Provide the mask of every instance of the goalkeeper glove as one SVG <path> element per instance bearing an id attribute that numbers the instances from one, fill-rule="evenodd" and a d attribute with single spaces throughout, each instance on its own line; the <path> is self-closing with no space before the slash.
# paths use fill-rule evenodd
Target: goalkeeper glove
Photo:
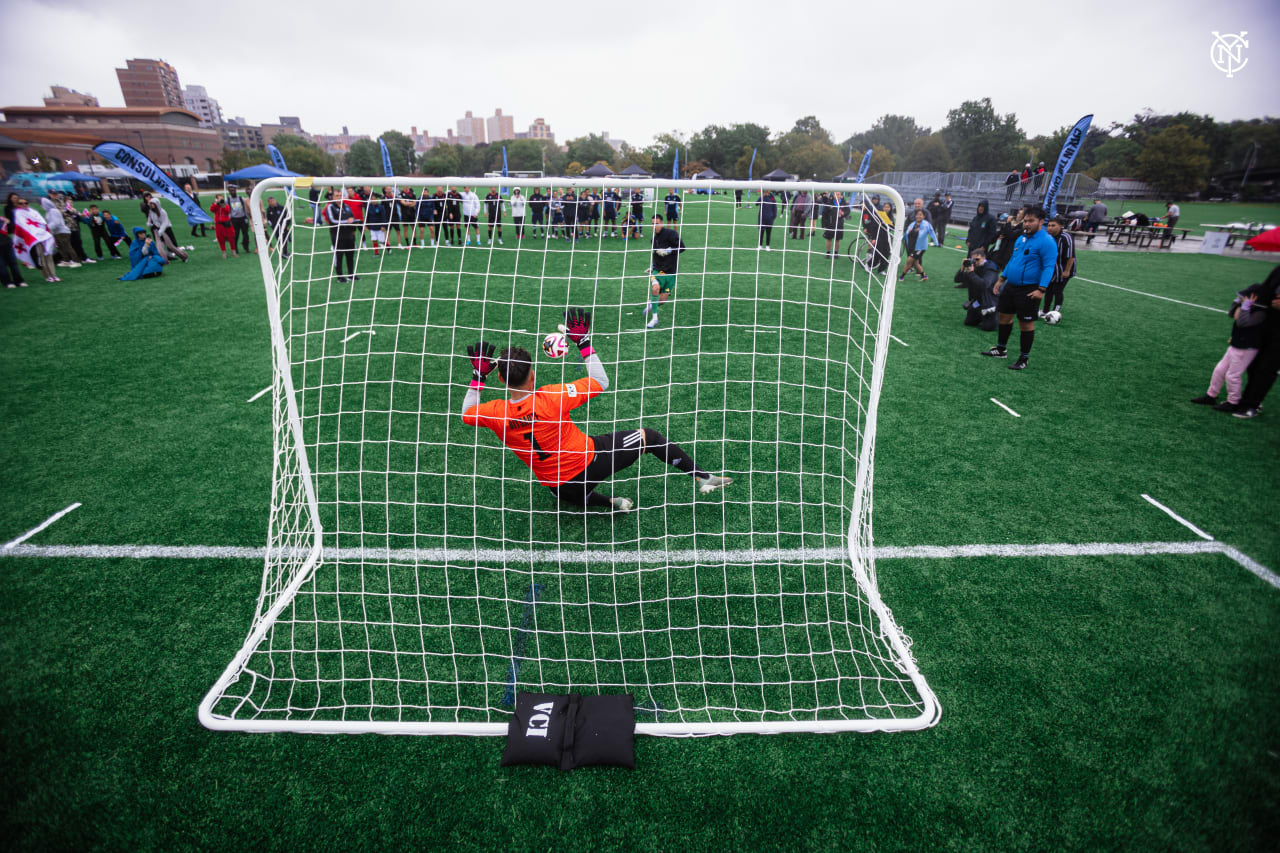
<path id="1" fill-rule="evenodd" d="M 496 361 L 494 357 L 495 346 L 491 343 L 481 341 L 467 347 L 467 356 L 472 366 L 473 379 L 471 383 L 471 387 L 479 388 L 484 386 L 487 377 L 496 367 Z"/>
<path id="2" fill-rule="evenodd" d="M 670 254 L 672 250 L 669 248 L 661 248 L 654 251 L 656 255 L 664 257 Z"/>
<path id="3" fill-rule="evenodd" d="M 590 345 L 590 335 L 591 313 L 577 308 L 567 310 L 565 314 L 566 320 L 565 325 L 561 327 L 566 337 L 577 345 L 581 355 L 584 359 L 595 352 Z"/>

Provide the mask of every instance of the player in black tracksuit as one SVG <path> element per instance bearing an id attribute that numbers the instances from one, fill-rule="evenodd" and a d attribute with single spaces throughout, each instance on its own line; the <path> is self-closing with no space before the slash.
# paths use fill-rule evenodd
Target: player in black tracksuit
<path id="1" fill-rule="evenodd" d="M 548 202 L 547 196 L 543 194 L 540 188 L 535 188 L 528 198 L 528 204 L 534 236 L 541 236 L 545 229 L 545 219 Z"/>
<path id="2" fill-rule="evenodd" d="M 653 328 L 658 325 L 660 305 L 671 297 L 676 279 L 679 255 L 687 248 L 674 228 L 666 226 L 662 216 L 655 214 L 653 218 L 653 236 L 652 240 L 653 260 L 650 283 L 651 287 L 650 302 L 643 313 L 652 315 L 645 328 Z"/>
<path id="3" fill-rule="evenodd" d="M 639 237 L 641 233 L 641 224 L 643 216 L 643 208 L 644 196 L 641 190 L 635 188 L 630 195 L 632 220 L 634 224 L 633 237 Z"/>
<path id="4" fill-rule="evenodd" d="M 485 197 L 484 202 L 488 224 L 488 233 L 490 245 L 493 245 L 495 228 L 497 232 L 497 244 L 502 245 L 501 204 L 501 198 L 496 188 L 491 188 Z"/>
<path id="5" fill-rule="evenodd" d="M 566 239 L 576 239 L 577 235 L 577 224 L 578 208 L 577 197 L 571 188 L 562 196 L 561 200 L 565 222 L 566 232 Z"/>

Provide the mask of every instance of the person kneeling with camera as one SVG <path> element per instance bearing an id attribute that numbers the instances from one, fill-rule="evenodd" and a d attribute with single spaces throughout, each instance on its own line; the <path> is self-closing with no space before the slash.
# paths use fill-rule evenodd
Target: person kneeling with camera
<path id="1" fill-rule="evenodd" d="M 974 249 L 968 258 L 964 259 L 954 279 L 957 288 L 967 288 L 968 297 L 963 305 L 966 311 L 964 324 L 968 326 L 979 326 L 984 331 L 995 331 L 997 327 L 997 298 L 992 290 L 998 278 L 998 267 L 987 259 L 985 250 L 980 247 Z"/>

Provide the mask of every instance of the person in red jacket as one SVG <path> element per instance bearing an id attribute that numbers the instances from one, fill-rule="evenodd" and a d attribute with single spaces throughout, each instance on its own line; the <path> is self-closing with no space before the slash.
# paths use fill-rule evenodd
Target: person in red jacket
<path id="1" fill-rule="evenodd" d="M 238 257 L 235 230 L 231 220 L 231 207 L 225 200 L 223 196 L 218 194 L 210 208 L 214 221 L 216 239 L 224 260 L 227 256 L 227 247 L 231 248 L 233 256 Z"/>

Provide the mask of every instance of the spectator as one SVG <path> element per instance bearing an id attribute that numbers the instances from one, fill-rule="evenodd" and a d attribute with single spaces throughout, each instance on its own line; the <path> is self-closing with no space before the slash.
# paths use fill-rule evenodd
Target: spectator
<path id="1" fill-rule="evenodd" d="M 678 225 L 681 199 L 673 187 L 664 198 L 666 215 L 666 222 L 671 226 Z"/>
<path id="2" fill-rule="evenodd" d="M 231 249 L 233 256 L 238 257 L 236 234 L 230 218 L 232 208 L 220 193 L 211 205 L 210 212 L 213 217 L 215 236 L 224 260 L 227 256 L 227 248 Z"/>
<path id="3" fill-rule="evenodd" d="M 899 281 L 904 280 L 906 275 L 914 269 L 918 272 L 921 281 L 927 281 L 928 277 L 923 268 L 922 261 L 929 244 L 939 245 L 931 225 L 927 219 L 927 211 L 918 206 L 913 213 L 913 219 L 907 228 L 904 238 L 905 249 L 908 255 L 906 263 L 900 272 Z"/>
<path id="4" fill-rule="evenodd" d="M 771 190 L 766 188 L 758 203 L 759 211 L 760 246 L 766 251 L 771 251 L 771 233 L 777 214 L 777 201 Z"/>
<path id="5" fill-rule="evenodd" d="M 193 221 L 192 217 L 188 215 L 187 220 L 191 228 L 191 238 L 207 236 L 206 225 L 202 222 Z M 195 186 L 189 183 L 184 188 L 187 193 L 195 203 L 198 208 L 203 209 L 200 203 L 199 194 Z"/>
<path id="6" fill-rule="evenodd" d="M 248 253 L 250 249 L 249 232 L 249 221 L 248 208 L 242 197 L 238 196 L 237 187 L 231 186 L 228 190 L 226 202 L 230 207 L 230 221 L 235 234 L 234 242 L 242 241 L 244 251 Z"/>
<path id="7" fill-rule="evenodd" d="M 75 254 L 71 244 L 69 229 L 57 204 L 46 196 L 40 200 L 45 212 L 44 217 L 48 230 L 52 234 L 56 247 L 56 254 L 62 259 L 56 263 L 58 267 L 78 268 L 82 265 L 75 260 Z"/>
<path id="8" fill-rule="evenodd" d="M 106 221 L 96 204 L 91 204 L 82 219 L 89 227 L 94 246 L 96 256 L 99 261 L 104 259 L 102 247 L 104 243 L 113 258 L 118 260 L 121 256 L 108 233 Z"/>
<path id="9" fill-rule="evenodd" d="M 488 221 L 488 235 L 492 246 L 496 227 L 498 245 L 503 245 L 502 236 L 502 203 L 497 187 L 492 187 L 486 196 L 485 202 L 486 217 Z"/>
<path id="10" fill-rule="evenodd" d="M 1010 174 L 1005 178 L 1006 196 L 1006 201 L 1010 201 L 1015 188 L 1019 182 L 1019 172 L 1015 169 L 1011 169 Z"/>
<path id="11" fill-rule="evenodd" d="M 449 199 L 441 187 L 437 187 L 436 193 L 430 194 L 425 187 L 420 197 L 414 200 L 413 205 L 405 215 L 409 217 L 405 227 L 408 229 L 408 242 L 411 249 L 416 239 L 419 248 L 426 248 L 425 240 L 429 239 L 432 246 L 440 244 L 451 245 L 443 234 L 446 222 L 446 216 Z M 453 243 L 458 241 L 455 233 Z M 411 189 L 408 198 L 413 198 Z M 456 228 L 450 227 L 450 231 L 456 231 Z"/>
<path id="12" fill-rule="evenodd" d="M 832 258 L 838 255 L 843 233 L 844 221 L 848 214 L 848 210 L 845 204 L 842 193 L 836 192 L 830 195 L 824 194 L 826 201 L 819 211 L 826 245 L 825 255 Z"/>
<path id="13" fill-rule="evenodd" d="M 1091 242 L 1092 236 L 1097 230 L 1099 226 L 1106 223 L 1108 215 L 1108 210 L 1106 205 L 1102 201 L 1095 199 L 1088 212 L 1084 227 L 1086 231 L 1090 232 L 1090 236 L 1086 242 Z"/>
<path id="14" fill-rule="evenodd" d="M 111 247 L 114 251 L 122 242 L 126 247 L 126 251 L 131 244 L 131 240 L 127 235 L 123 226 L 119 221 L 109 210 L 103 209 L 101 214 Z M 114 257 L 119 257 L 117 253 Z"/>
<path id="15" fill-rule="evenodd" d="M 617 215 L 621 200 L 620 194 L 614 187 L 605 190 L 603 198 L 604 227 L 609 237 L 619 237 Z"/>
<path id="16" fill-rule="evenodd" d="M 1046 229 L 1057 245 L 1057 260 L 1054 273 L 1041 308 L 1040 317 L 1042 318 L 1050 311 L 1056 311 L 1061 314 L 1065 287 L 1076 271 L 1076 259 L 1073 237 L 1066 228 L 1066 218 L 1059 216 L 1047 222 Z M 1060 317 L 1053 321 L 1060 322 Z"/>
<path id="17" fill-rule="evenodd" d="M 561 202 L 564 224 L 565 240 L 577 239 L 578 227 L 577 219 L 578 213 L 578 204 L 576 195 L 571 188 L 561 195 Z"/>
<path id="18" fill-rule="evenodd" d="M 993 289 L 999 274 L 995 265 L 988 260 L 984 249 L 976 248 L 963 262 L 954 279 L 957 288 L 967 289 L 967 298 L 964 304 L 966 315 L 964 322 L 965 326 L 978 326 L 985 332 L 995 331 L 997 327 L 997 299 Z"/>
<path id="19" fill-rule="evenodd" d="M 1248 382 L 1234 417 L 1248 419 L 1257 416 L 1262 403 L 1275 381 L 1280 370 L 1280 266 L 1275 266 L 1263 284 L 1252 310 L 1264 310 L 1265 316 L 1260 336 L 1259 351 L 1247 369 Z"/>
<path id="20" fill-rule="evenodd" d="M 510 201 L 511 211 L 515 231 L 518 241 L 522 240 L 524 235 L 527 201 L 521 193 L 521 189 L 517 187 L 513 189 Z"/>
<path id="21" fill-rule="evenodd" d="M 9 289 L 28 286 L 21 274 L 14 248 L 13 238 L 11 233 L 12 223 L 7 217 L 0 216 L 0 284 Z"/>
<path id="22" fill-rule="evenodd" d="M 121 281 L 131 281 L 146 278 L 154 278 L 163 275 L 163 266 L 169 262 L 152 237 L 147 234 L 146 229 L 139 226 L 134 228 L 134 238 L 129 247 L 131 270 L 120 278 Z"/>
<path id="23" fill-rule="evenodd" d="M 473 228 L 477 245 L 483 245 L 479 229 L 478 221 L 481 210 L 481 204 L 479 196 L 468 185 L 461 194 L 461 208 L 463 227 L 462 237 L 464 241 L 463 245 L 469 246 Z"/>
<path id="24" fill-rule="evenodd" d="M 954 202 L 950 193 L 945 193 L 940 211 L 934 218 L 932 223 L 939 241 L 944 243 L 947 238 L 947 230 L 951 217 Z"/>
<path id="25" fill-rule="evenodd" d="M 529 197 L 528 206 L 533 236 L 543 236 L 546 232 L 546 217 L 549 200 L 540 187 L 535 187 Z"/>
<path id="26" fill-rule="evenodd" d="M 44 273 L 46 282 L 60 282 L 61 278 L 56 275 L 54 260 L 56 241 L 45 220 L 38 212 L 31 208 L 28 200 L 20 197 L 15 193 L 11 193 L 6 208 L 7 217 L 10 221 L 9 230 L 14 239 L 15 254 L 24 255 L 30 258 L 32 265 Z"/>
<path id="27" fill-rule="evenodd" d="M 593 189 L 590 194 L 589 222 L 592 229 L 599 234 L 600 228 L 602 198 L 601 194 Z"/>
<path id="28" fill-rule="evenodd" d="M 1003 269 L 993 289 L 997 297 L 997 310 L 999 318 L 998 339 L 997 345 L 981 353 L 986 356 L 1003 359 L 1007 357 L 1007 344 L 1015 317 L 1019 321 L 1020 335 L 1020 355 L 1008 369 L 1022 371 L 1029 367 L 1029 355 L 1033 347 L 1035 323 L 1039 304 L 1052 277 L 1056 263 L 1056 242 L 1042 229 L 1046 214 L 1041 207 L 1027 208 L 1022 221 L 1024 234 L 1018 240 L 1008 266 Z"/>
<path id="29" fill-rule="evenodd" d="M 966 241 L 970 255 L 974 249 L 981 248 L 987 251 L 998 235 L 999 231 L 997 223 L 994 217 L 989 211 L 989 202 L 984 199 L 978 202 L 976 213 L 970 221 Z"/>
<path id="30" fill-rule="evenodd" d="M 324 207 L 324 222 L 331 228 L 335 253 L 333 267 L 337 275 L 336 282 L 356 281 L 360 278 L 355 275 L 356 263 L 356 237 L 359 226 L 350 205 L 346 204 L 348 191 L 342 188 L 337 197 Z M 349 277 L 342 276 L 342 266 L 345 259 Z"/>
<path id="31" fill-rule="evenodd" d="M 734 189 L 735 203 L 735 208 L 740 208 L 742 205 L 743 190 L 739 189 Z"/>
<path id="32" fill-rule="evenodd" d="M 565 222 L 563 201 L 561 191 L 557 190 L 552 192 L 549 202 L 550 218 L 550 227 L 547 234 L 552 237 L 563 236 Z"/>
<path id="33" fill-rule="evenodd" d="M 1176 225 L 1180 217 L 1180 207 L 1171 200 L 1166 203 L 1166 214 L 1163 218 L 1167 227 L 1172 228 Z"/>
<path id="34" fill-rule="evenodd" d="M 1030 182 L 1032 174 L 1031 168 L 1031 164 L 1028 162 L 1025 166 L 1020 176 L 1019 193 L 1020 198 L 1024 197 L 1027 187 Z"/>
<path id="35" fill-rule="evenodd" d="M 1001 215 L 998 231 L 999 243 L 989 255 L 992 261 L 1002 270 L 1008 265 L 1018 238 L 1023 234 L 1022 221 L 1025 208 L 1021 208 L 1012 216 Z"/>
<path id="36" fill-rule="evenodd" d="M 57 201 L 62 207 L 63 218 L 68 228 L 70 240 L 73 252 L 73 259 L 82 264 L 92 264 L 97 262 L 93 259 L 88 258 L 84 245 L 81 232 L 82 218 L 81 214 L 77 211 L 69 198 L 61 194 L 57 197 Z"/>
<path id="37" fill-rule="evenodd" d="M 630 194 L 632 224 L 633 230 L 633 236 L 637 238 L 641 237 L 642 224 L 644 217 L 643 205 L 644 199 L 644 194 L 639 188 L 635 188 Z"/>
<path id="38" fill-rule="evenodd" d="M 462 228 L 462 206 L 463 200 L 462 195 L 455 186 L 450 188 L 445 195 L 444 214 L 444 224 L 447 234 L 451 237 L 453 245 L 460 247 L 463 245 L 463 236 L 460 232 Z"/>
<path id="39" fill-rule="evenodd" d="M 149 204 L 150 210 L 147 221 L 152 230 L 156 243 L 166 250 L 167 257 L 170 261 L 175 257 L 180 258 L 184 263 L 188 261 L 188 256 L 181 246 L 176 242 L 168 215 L 159 199 L 153 198 Z"/>
<path id="40" fill-rule="evenodd" d="M 887 271 L 890 258 L 893 215 L 893 206 L 891 202 L 885 201 L 882 207 L 871 220 L 870 228 L 871 230 L 870 241 L 872 245 L 872 271 L 882 273 Z"/>
<path id="41" fill-rule="evenodd" d="M 1037 195 L 1040 191 L 1046 172 L 1044 161 L 1040 161 L 1034 172 L 1033 179 L 1033 192 Z"/>
<path id="42" fill-rule="evenodd" d="M 291 251 L 291 227 L 285 209 L 279 205 L 278 200 L 275 196 L 270 196 L 264 211 L 264 219 L 267 227 L 268 245 L 274 245 L 280 248 L 283 258 L 289 258 Z M 383 234 L 385 243 L 385 230 Z"/>
<path id="43" fill-rule="evenodd" d="M 591 212 L 593 205 L 591 191 L 585 188 L 579 196 L 578 209 L 578 232 L 579 236 L 588 236 L 590 232 L 591 216 Z"/>
<path id="44" fill-rule="evenodd" d="M 809 194 L 805 191 L 799 191 L 792 202 L 790 223 L 787 235 L 792 239 L 801 239 L 807 235 L 806 227 L 809 217 L 809 211 L 811 203 Z"/>
<path id="45" fill-rule="evenodd" d="M 913 202 L 912 210 L 907 213 L 907 222 L 910 223 L 914 218 L 915 212 L 923 212 L 925 216 L 925 220 L 932 225 L 932 220 L 922 198 L 916 198 Z"/>
<path id="46" fill-rule="evenodd" d="M 365 223 L 367 227 L 374 256 L 378 255 L 380 246 L 388 250 L 388 227 L 391 215 L 390 205 L 395 201 L 388 202 L 385 197 L 375 195 L 368 202 L 365 209 Z"/>
<path id="47" fill-rule="evenodd" d="M 1266 289 L 1263 284 L 1255 284 L 1236 294 L 1228 313 L 1234 321 L 1227 351 L 1214 369 L 1206 395 L 1191 399 L 1194 404 L 1213 405 L 1217 411 L 1236 412 L 1242 399 L 1242 380 L 1246 370 L 1255 359 L 1266 336 L 1267 314 L 1267 305 L 1258 301 Z M 1225 383 L 1228 396 L 1226 401 L 1219 403 L 1216 398 Z M 1275 295 L 1273 290 L 1266 295 Z"/>
<path id="48" fill-rule="evenodd" d="M 932 199 L 926 206 L 929 222 L 935 227 L 935 233 L 937 233 L 937 226 L 942 210 L 943 205 L 940 193 L 935 193 Z"/>

